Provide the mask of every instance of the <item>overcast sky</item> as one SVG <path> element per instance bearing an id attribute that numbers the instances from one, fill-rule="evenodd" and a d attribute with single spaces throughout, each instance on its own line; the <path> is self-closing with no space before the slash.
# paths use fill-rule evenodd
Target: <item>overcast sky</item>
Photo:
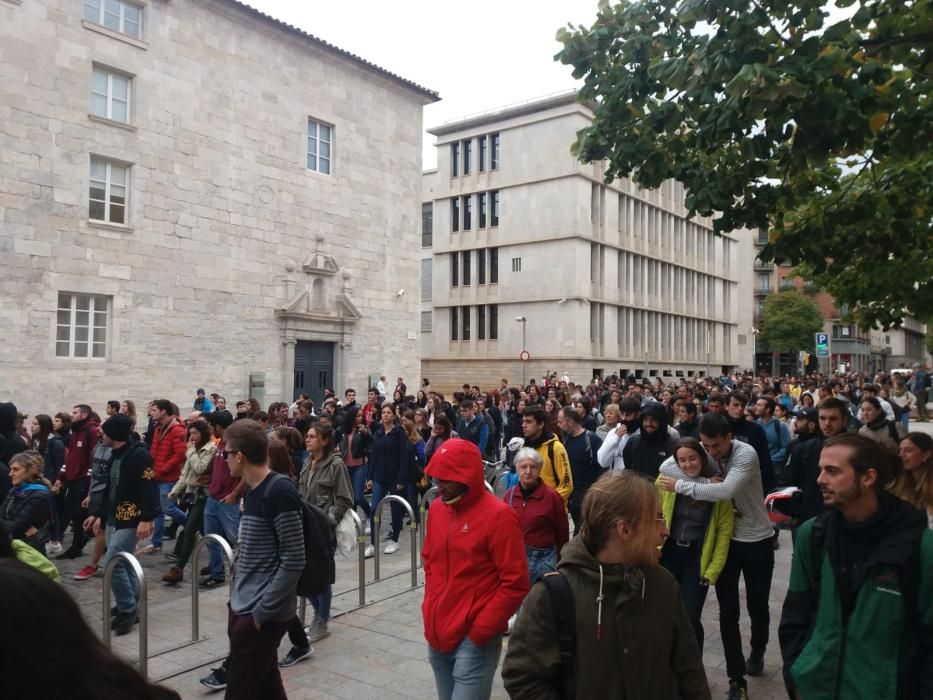
<path id="1" fill-rule="evenodd" d="M 300 2 L 293 0 L 245 0 L 247 4 L 417 83 L 440 93 L 441 101 L 425 108 L 424 123 L 427 128 L 470 115 L 575 87 L 569 68 L 552 60 L 560 46 L 554 38 L 557 30 L 568 23 L 591 25 L 597 10 L 597 0 L 477 0 L 467 3 L 444 0 L 404 0 L 392 4 L 383 0 L 356 0 L 344 3 Z M 425 134 L 424 168 L 436 165 L 432 136 Z"/>

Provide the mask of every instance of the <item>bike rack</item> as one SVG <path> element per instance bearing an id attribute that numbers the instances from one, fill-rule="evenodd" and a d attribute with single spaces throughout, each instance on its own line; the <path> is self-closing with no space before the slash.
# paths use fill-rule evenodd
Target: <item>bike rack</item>
<path id="1" fill-rule="evenodd" d="M 199 641 L 199 591 L 198 578 L 200 554 L 206 543 L 212 540 L 220 545 L 222 553 L 226 557 L 231 570 L 228 576 L 231 594 L 233 584 L 232 569 L 234 557 L 233 552 L 228 542 L 221 536 L 217 534 L 208 534 L 201 538 L 195 548 L 192 559 L 191 596 L 191 638 L 193 643 Z"/>
<path id="2" fill-rule="evenodd" d="M 357 533 L 357 542 L 359 562 L 359 584 L 358 588 L 359 592 L 359 602 L 360 606 L 365 606 L 365 587 L 366 583 L 365 576 L 365 552 L 366 540 L 364 523 L 355 511 L 354 507 L 347 511 L 353 519 Z M 306 617 L 307 599 L 300 595 L 299 616 L 302 626 L 306 621 Z"/>
<path id="3" fill-rule="evenodd" d="M 410 517 L 411 543 L 411 564 L 412 588 L 418 587 L 417 567 L 418 545 L 418 525 L 414 510 L 405 498 L 392 494 L 384 497 L 379 503 L 374 515 L 375 535 L 377 542 L 381 527 L 381 514 L 387 502 L 397 502 L 404 507 Z M 377 583 L 380 579 L 380 549 L 377 545 L 374 549 L 374 579 Z"/>
<path id="4" fill-rule="evenodd" d="M 111 584 L 116 565 L 123 559 L 137 579 L 139 600 L 138 604 L 139 624 L 139 659 L 138 663 L 139 671 L 144 678 L 148 678 L 147 666 L 148 656 L 148 592 L 144 572 L 137 558 L 128 552 L 118 552 L 110 558 L 105 568 L 103 577 L 102 612 L 103 621 L 102 630 L 103 643 L 110 649 L 111 643 L 110 612 L 111 606 Z"/>

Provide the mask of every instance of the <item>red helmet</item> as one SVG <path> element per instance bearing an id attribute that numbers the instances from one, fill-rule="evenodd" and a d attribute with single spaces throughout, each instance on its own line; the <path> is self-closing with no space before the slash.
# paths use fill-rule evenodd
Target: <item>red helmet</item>
<path id="1" fill-rule="evenodd" d="M 787 487 L 768 494 L 764 500 L 770 522 L 775 525 L 792 525 L 796 520 L 796 515 L 799 508 L 802 491 L 797 487 Z"/>

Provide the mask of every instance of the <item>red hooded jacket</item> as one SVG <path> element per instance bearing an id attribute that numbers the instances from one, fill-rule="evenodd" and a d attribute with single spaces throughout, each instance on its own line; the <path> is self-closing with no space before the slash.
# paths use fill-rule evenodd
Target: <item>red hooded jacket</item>
<path id="1" fill-rule="evenodd" d="M 60 471 L 59 479 L 64 482 L 75 482 L 89 477 L 92 465 L 92 455 L 98 440 L 98 431 L 100 424 L 96 417 L 92 415 L 82 421 L 78 421 L 72 424 L 72 431 L 66 451 L 65 462 Z"/>
<path id="2" fill-rule="evenodd" d="M 186 457 L 186 430 L 183 424 L 176 418 L 165 428 L 157 426 L 154 433 L 151 451 L 153 462 L 154 479 L 156 482 L 173 483 L 179 479 Z"/>
<path id="3" fill-rule="evenodd" d="M 496 635 L 506 632 L 508 619 L 517 611 L 529 589 L 527 561 L 522 533 L 516 513 L 485 489 L 482 457 L 475 444 L 456 438 L 447 441 L 435 452 L 426 470 L 429 477 L 466 484 L 469 490 L 457 501 L 449 505 L 437 497 L 429 510 L 428 527 L 422 553 L 425 576 L 425 592 L 422 609 L 426 639 L 431 647 L 442 652 L 452 652 L 467 636 L 476 646 L 484 646 Z"/>

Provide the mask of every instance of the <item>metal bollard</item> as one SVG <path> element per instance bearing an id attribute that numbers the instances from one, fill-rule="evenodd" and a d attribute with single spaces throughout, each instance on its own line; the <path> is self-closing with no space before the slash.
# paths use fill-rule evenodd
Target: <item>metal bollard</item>
<path id="1" fill-rule="evenodd" d="M 227 559 L 230 570 L 228 575 L 230 592 L 232 592 L 232 570 L 234 558 L 233 552 L 227 541 L 218 534 L 208 534 L 201 538 L 195 548 L 192 559 L 191 598 L 191 634 L 192 642 L 199 641 L 199 589 L 198 582 L 200 554 L 207 542 L 212 539 L 221 546 L 222 552 Z"/>
<path id="2" fill-rule="evenodd" d="M 376 535 L 377 541 L 380 530 L 382 510 L 387 502 L 395 501 L 404 507 L 411 519 L 411 565 L 412 587 L 418 587 L 417 577 L 418 527 L 414 511 L 406 499 L 397 495 L 392 494 L 384 497 L 378 504 L 374 518 L 376 529 Z M 374 547 L 374 563 L 375 581 L 380 581 L 380 547 Z"/>
<path id="3" fill-rule="evenodd" d="M 366 542 L 365 527 L 363 521 L 353 508 L 349 512 L 354 520 L 357 531 L 358 559 L 358 570 L 359 580 L 358 584 L 359 594 L 359 602 L 360 606 L 366 605 L 365 596 L 365 585 L 366 581 L 365 570 L 365 550 Z"/>
<path id="4" fill-rule="evenodd" d="M 426 537 L 427 522 L 428 512 L 431 504 L 438 494 L 438 490 L 436 486 L 428 489 L 422 497 L 421 510 L 420 544 L 421 549 L 423 550 L 425 535 Z"/>
<path id="5" fill-rule="evenodd" d="M 137 579 L 139 599 L 138 605 L 139 623 L 139 671 L 144 678 L 148 678 L 147 668 L 148 654 L 148 592 L 144 572 L 137 558 L 128 552 L 118 552 L 109 561 L 104 571 L 103 582 L 102 607 L 103 621 L 102 637 L 105 645 L 110 649 L 111 643 L 110 613 L 111 603 L 111 585 L 115 567 L 122 559 L 131 570 Z"/>

